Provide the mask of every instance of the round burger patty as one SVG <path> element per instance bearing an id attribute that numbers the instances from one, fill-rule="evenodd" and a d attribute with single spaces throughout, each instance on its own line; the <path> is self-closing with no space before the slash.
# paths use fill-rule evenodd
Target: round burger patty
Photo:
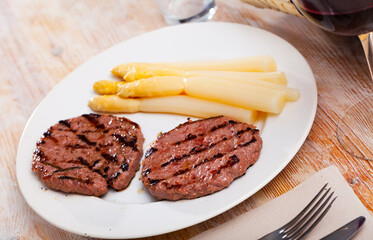
<path id="1" fill-rule="evenodd" d="M 108 191 L 108 185 L 117 190 L 121 190 L 127 187 L 134 176 L 140 165 L 140 161 L 143 153 L 143 145 L 144 139 L 140 127 L 135 123 L 125 118 L 108 115 L 90 114 L 84 114 L 84 115 L 66 120 L 62 120 L 48 129 L 37 143 L 33 158 L 32 169 L 44 183 L 48 188 L 70 193 L 78 193 L 87 195 L 100 196 L 104 194 Z"/>
<path id="2" fill-rule="evenodd" d="M 190 199 L 195 198 L 216 192 L 228 186 L 236 178 L 244 174 L 249 166 L 255 163 L 260 154 L 262 144 L 262 140 L 259 135 L 259 130 L 252 125 L 239 122 L 227 117 L 221 116 L 195 121 L 189 121 L 166 133 L 162 134 L 146 153 L 142 166 L 142 182 L 150 193 L 158 199 L 178 200 L 179 199 Z"/>

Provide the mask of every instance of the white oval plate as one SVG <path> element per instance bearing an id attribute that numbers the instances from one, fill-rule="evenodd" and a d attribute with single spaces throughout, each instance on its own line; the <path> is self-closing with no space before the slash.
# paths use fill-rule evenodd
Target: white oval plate
<path id="1" fill-rule="evenodd" d="M 300 53 L 286 41 L 268 32 L 248 26 L 229 23 L 210 22 L 173 26 L 150 32 L 117 45 L 107 50 L 85 63 L 62 80 L 41 102 L 28 121 L 19 144 L 17 156 L 17 178 L 21 191 L 27 202 L 39 215 L 52 224 L 67 231 L 83 235 L 102 238 L 135 238 L 156 235 L 181 229 L 201 222 L 222 213 L 243 201 L 259 190 L 277 175 L 289 162 L 300 148 L 309 132 L 314 119 L 317 103 L 317 89 L 311 69 Z M 288 78 L 289 86 L 299 89 L 301 93 L 300 101 L 287 103 L 281 114 L 267 117 L 265 126 L 261 133 L 264 143 L 260 158 L 255 165 L 250 168 L 244 176 L 236 180 L 227 188 L 211 195 L 192 200 L 172 201 L 156 201 L 143 187 L 139 178 L 140 170 L 128 188 L 120 192 L 111 191 L 101 198 L 62 193 L 47 189 L 31 170 L 32 157 L 36 142 L 47 128 L 60 120 L 77 116 L 91 111 L 87 106 L 88 99 L 95 95 L 92 89 L 92 82 L 103 79 L 113 79 L 110 73 L 111 68 L 122 63 L 136 61 L 177 61 L 211 59 L 224 59 L 262 54 L 272 55 L 278 64 L 279 70 L 284 71 Z M 150 114 L 139 113 L 122 115 L 136 122 L 140 125 L 146 139 L 145 148 L 154 140 L 159 132 L 169 130 L 187 120 L 185 116 L 165 114 Z"/>

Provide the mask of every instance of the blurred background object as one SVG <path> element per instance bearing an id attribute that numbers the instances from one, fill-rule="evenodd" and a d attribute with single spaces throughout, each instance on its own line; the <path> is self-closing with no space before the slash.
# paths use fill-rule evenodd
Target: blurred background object
<path id="1" fill-rule="evenodd" d="M 165 21 L 170 25 L 192 22 L 200 22 L 210 20 L 215 14 L 217 7 L 214 0 L 157 0 L 159 6 L 163 14 Z"/>

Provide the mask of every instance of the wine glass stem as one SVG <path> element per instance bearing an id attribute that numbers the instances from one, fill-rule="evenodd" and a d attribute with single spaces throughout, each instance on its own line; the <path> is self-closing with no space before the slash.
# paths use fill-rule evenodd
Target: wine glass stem
<path id="1" fill-rule="evenodd" d="M 359 35 L 360 40 L 363 47 L 364 51 L 368 64 L 372 80 L 373 80 L 373 32 L 368 33 Z"/>

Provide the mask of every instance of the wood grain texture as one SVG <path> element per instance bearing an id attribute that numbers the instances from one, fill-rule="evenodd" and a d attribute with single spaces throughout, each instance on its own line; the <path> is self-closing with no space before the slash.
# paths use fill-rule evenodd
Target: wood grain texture
<path id="1" fill-rule="evenodd" d="M 161 14 L 154 0 L 105 0 L 53 0 L 49 1 L 37 0 L 0 0 L 0 165 L 0 239 L 86 239 L 86 238 L 60 230 L 43 220 L 28 207 L 20 193 L 16 181 L 15 162 L 17 147 L 23 129 L 32 112 L 45 95 L 65 76 L 81 64 L 105 49 L 137 35 L 166 26 Z M 218 225 L 263 204 L 293 188 L 317 171 L 330 165 L 336 165 L 357 195 L 373 215 L 373 163 L 362 161 L 352 157 L 341 148 L 336 138 L 335 130 L 340 117 L 351 104 L 372 93 L 373 86 L 361 46 L 357 37 L 344 37 L 328 34 L 300 18 L 270 10 L 257 9 L 238 0 L 216 0 L 219 10 L 212 21 L 224 21 L 245 24 L 265 29 L 285 39 L 298 49 L 310 64 L 318 84 L 318 107 L 315 122 L 307 139 L 298 153 L 285 169 L 272 181 L 256 194 L 232 209 L 207 221 L 179 231 L 146 239 L 187 239 L 201 232 Z"/>

